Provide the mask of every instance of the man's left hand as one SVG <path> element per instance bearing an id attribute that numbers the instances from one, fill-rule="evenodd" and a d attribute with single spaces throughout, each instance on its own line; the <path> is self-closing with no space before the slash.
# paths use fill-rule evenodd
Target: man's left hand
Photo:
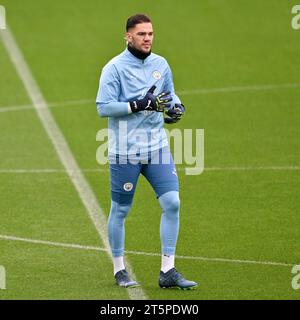
<path id="1" fill-rule="evenodd" d="M 179 103 L 175 104 L 165 112 L 166 117 L 164 118 L 164 122 L 168 124 L 172 124 L 178 122 L 181 118 L 185 112 L 185 108 L 183 104 L 177 104 Z"/>

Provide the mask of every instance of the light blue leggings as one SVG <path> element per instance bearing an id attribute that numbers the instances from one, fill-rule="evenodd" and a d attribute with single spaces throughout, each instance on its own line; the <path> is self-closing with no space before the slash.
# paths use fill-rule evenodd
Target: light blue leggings
<path id="1" fill-rule="evenodd" d="M 160 228 L 160 234 L 162 249 L 162 254 L 171 255 L 175 255 L 176 244 L 178 236 L 179 226 L 179 211 L 180 203 L 178 191 L 170 191 L 165 193 L 158 198 L 162 209 L 162 214 Z M 124 256 L 125 225 L 125 219 L 131 207 L 131 204 L 127 205 L 121 204 L 112 200 L 111 201 L 111 208 L 108 223 L 108 229 L 109 241 L 113 257 Z"/>

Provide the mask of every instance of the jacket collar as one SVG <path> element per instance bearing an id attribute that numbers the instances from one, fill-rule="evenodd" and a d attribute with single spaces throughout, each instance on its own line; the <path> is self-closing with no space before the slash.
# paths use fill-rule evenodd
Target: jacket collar
<path id="1" fill-rule="evenodd" d="M 137 59 L 141 62 L 145 62 L 145 61 L 151 54 L 151 50 L 150 52 L 146 54 L 128 45 L 127 46 L 126 50 L 127 55 L 128 55 Z"/>

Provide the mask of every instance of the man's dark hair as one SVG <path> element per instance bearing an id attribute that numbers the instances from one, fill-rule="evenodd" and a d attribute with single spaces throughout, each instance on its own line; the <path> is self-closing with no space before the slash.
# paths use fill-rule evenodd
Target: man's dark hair
<path id="1" fill-rule="evenodd" d="M 134 15 L 129 17 L 126 24 L 126 30 L 127 32 L 130 28 L 134 28 L 137 24 L 150 22 L 151 24 L 151 18 L 143 14 L 136 14 Z"/>

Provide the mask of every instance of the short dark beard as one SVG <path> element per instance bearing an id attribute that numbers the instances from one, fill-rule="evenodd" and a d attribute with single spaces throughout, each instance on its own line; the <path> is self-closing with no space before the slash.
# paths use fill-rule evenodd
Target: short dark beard
<path id="1" fill-rule="evenodd" d="M 143 51 L 137 49 L 132 46 L 133 45 L 128 44 L 127 47 L 128 49 L 131 53 L 132 54 L 139 59 L 144 60 L 151 54 L 151 49 L 148 53 L 142 52 Z"/>

